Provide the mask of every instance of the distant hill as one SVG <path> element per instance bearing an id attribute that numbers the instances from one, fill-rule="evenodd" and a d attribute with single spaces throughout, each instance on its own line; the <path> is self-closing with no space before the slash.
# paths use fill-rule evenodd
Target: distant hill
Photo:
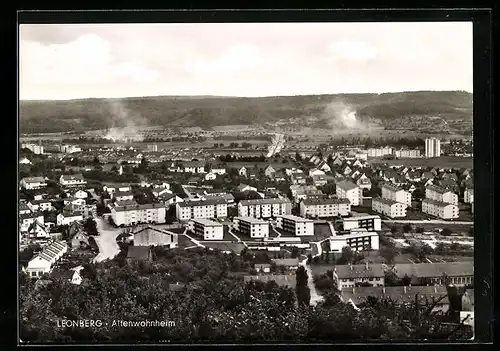
<path id="1" fill-rule="evenodd" d="M 444 124 L 456 132 L 468 132 L 472 125 L 472 94 L 461 91 L 422 91 L 380 94 L 347 94 L 265 97 L 258 98 L 195 96 L 186 97 L 176 96 L 147 97 L 115 99 L 90 99 L 55 101 L 20 101 L 20 133 L 33 133 L 79 131 L 134 125 L 154 125 L 188 127 L 197 126 L 205 128 L 223 125 L 261 124 L 287 120 L 306 121 L 328 119 L 330 112 L 328 106 L 333 103 L 340 103 L 351 107 L 360 121 L 366 121 L 388 127 L 403 123 L 403 127 L 415 118 L 419 120 L 417 127 L 422 126 L 429 128 Z"/>

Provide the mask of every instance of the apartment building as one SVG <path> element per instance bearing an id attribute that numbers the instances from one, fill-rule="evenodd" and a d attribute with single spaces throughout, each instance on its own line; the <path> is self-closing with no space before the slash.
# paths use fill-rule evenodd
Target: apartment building
<path id="1" fill-rule="evenodd" d="M 382 199 L 390 200 L 401 203 L 407 206 L 407 207 L 411 207 L 411 203 L 412 199 L 411 193 L 393 184 L 388 183 L 384 183 L 381 187 L 381 194 Z"/>
<path id="2" fill-rule="evenodd" d="M 38 154 L 44 154 L 44 148 L 42 145 L 38 144 L 22 144 L 22 146 L 20 147 L 28 149 L 33 152 L 31 153 Z"/>
<path id="3" fill-rule="evenodd" d="M 434 185 L 430 185 L 426 187 L 426 191 L 425 195 L 427 199 L 435 200 L 436 201 L 443 202 L 455 205 L 458 205 L 458 195 L 447 189 Z"/>
<path id="4" fill-rule="evenodd" d="M 82 174 L 75 174 L 73 175 L 61 175 L 59 181 L 62 186 L 76 186 L 83 185 L 87 184 L 87 183 Z"/>
<path id="5" fill-rule="evenodd" d="M 359 216 L 343 218 L 342 220 L 343 226 L 343 230 L 350 230 L 359 228 L 363 228 L 369 231 L 381 231 L 381 217 L 374 215 L 368 215 L 366 216 Z"/>
<path id="6" fill-rule="evenodd" d="M 459 210 L 458 206 L 453 204 L 435 200 L 431 199 L 424 199 L 422 202 L 422 212 L 430 215 L 444 219 L 455 219 L 459 217 Z"/>
<path id="7" fill-rule="evenodd" d="M 351 202 L 347 199 L 331 199 L 333 198 L 315 199 L 309 198 L 304 200 L 300 204 L 300 216 L 307 218 L 322 218 L 335 217 L 339 215 L 343 216 L 347 216 L 351 211 Z"/>
<path id="8" fill-rule="evenodd" d="M 292 233 L 296 236 L 314 236 L 314 223 L 312 220 L 292 215 L 286 215 L 277 217 L 277 227 L 282 230 L 287 232 Z"/>
<path id="9" fill-rule="evenodd" d="M 265 238 L 269 237 L 269 223 L 263 220 L 252 217 L 235 217 L 233 220 L 233 228 L 237 231 L 241 232 L 242 234 L 250 236 L 252 238 Z"/>
<path id="10" fill-rule="evenodd" d="M 205 200 L 191 200 L 180 202 L 176 204 L 176 216 L 179 221 L 184 221 L 192 219 L 199 219 L 203 218 L 207 219 L 212 218 L 223 218 L 227 217 L 227 208 L 228 204 L 226 200 L 222 199 L 209 199 Z"/>
<path id="11" fill-rule="evenodd" d="M 275 199 L 271 198 L 269 199 L 241 200 L 238 204 L 238 216 L 241 217 L 268 218 L 275 218 L 279 216 L 291 214 L 291 201 L 287 198 L 281 198 Z"/>
<path id="12" fill-rule="evenodd" d="M 436 157 L 440 157 L 441 155 L 440 140 L 435 138 L 427 138 L 425 141 L 425 157 L 430 158 Z"/>
<path id="13" fill-rule="evenodd" d="M 330 251 L 340 253 L 344 247 L 349 246 L 352 250 L 357 252 L 371 249 L 372 250 L 379 250 L 379 236 L 377 232 L 369 231 L 365 230 L 356 230 L 352 231 L 348 234 L 339 235 L 335 235 L 330 238 Z"/>
<path id="14" fill-rule="evenodd" d="M 421 154 L 419 149 L 401 149 L 395 151 L 395 156 L 398 158 L 417 158 L 421 157 Z"/>
<path id="15" fill-rule="evenodd" d="M 362 204 L 362 189 L 351 181 L 341 181 L 336 184 L 336 194 L 339 199 L 348 199 L 352 206 L 358 206 Z"/>
<path id="16" fill-rule="evenodd" d="M 342 289 L 356 287 L 356 284 L 364 283 L 368 283 L 374 286 L 385 286 L 385 274 L 382 265 L 377 264 L 373 265 L 366 264 L 356 265 L 336 265 L 333 273 L 336 284 L 337 290 L 342 291 Z"/>
<path id="17" fill-rule="evenodd" d="M 165 223 L 166 209 L 164 204 L 153 203 L 151 204 L 135 204 L 114 206 L 111 210 L 111 216 L 116 226 L 128 226 L 143 223 Z"/>
<path id="18" fill-rule="evenodd" d="M 42 188 L 47 186 L 46 182 L 44 178 L 45 177 L 26 177 L 22 179 L 21 178 L 20 185 L 21 187 L 27 190 L 30 190 Z"/>
<path id="19" fill-rule="evenodd" d="M 464 202 L 467 203 L 473 203 L 474 201 L 474 189 L 469 187 L 467 187 L 464 192 Z"/>
<path id="20" fill-rule="evenodd" d="M 128 191 L 115 191 L 113 194 L 114 201 L 129 201 L 134 199 L 134 196 L 132 192 Z"/>
<path id="21" fill-rule="evenodd" d="M 223 224 L 211 220 L 205 219 L 194 219 L 190 221 L 189 220 L 188 229 L 196 235 L 205 239 L 203 240 L 223 240 L 224 235 Z"/>
<path id="22" fill-rule="evenodd" d="M 369 148 L 367 151 L 367 156 L 370 157 L 382 157 L 388 155 L 392 155 L 393 153 L 393 148 L 391 147 L 384 147 L 382 148 Z"/>
<path id="23" fill-rule="evenodd" d="M 406 217 L 406 205 L 402 203 L 382 198 L 372 198 L 372 210 L 376 212 L 387 216 L 391 218 L 401 218 Z"/>

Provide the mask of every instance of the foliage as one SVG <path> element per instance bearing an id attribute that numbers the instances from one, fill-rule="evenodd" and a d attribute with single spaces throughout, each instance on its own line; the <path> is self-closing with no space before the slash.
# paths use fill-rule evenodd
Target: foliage
<path id="1" fill-rule="evenodd" d="M 97 229 L 97 225 L 96 221 L 92 218 L 87 218 L 84 223 L 83 225 L 84 229 L 88 235 L 99 235 L 99 233 Z"/>
<path id="2" fill-rule="evenodd" d="M 296 271 L 296 290 L 297 300 L 300 306 L 309 306 L 310 302 L 310 290 L 308 286 L 308 275 L 304 267 L 300 266 Z"/>

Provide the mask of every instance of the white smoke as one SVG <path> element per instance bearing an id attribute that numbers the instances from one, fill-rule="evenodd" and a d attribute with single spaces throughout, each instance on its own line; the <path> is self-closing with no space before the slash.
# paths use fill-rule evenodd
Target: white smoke
<path id="1" fill-rule="evenodd" d="M 114 142 L 138 142 L 143 140 L 143 136 L 140 132 L 138 127 L 147 125 L 147 120 L 127 109 L 120 100 L 108 100 L 110 111 L 113 117 L 111 121 L 111 128 L 109 128 L 104 138 L 110 139 Z"/>
<path id="2" fill-rule="evenodd" d="M 364 129 L 364 125 L 358 120 L 356 114 L 356 110 L 352 106 L 341 101 L 336 101 L 327 105 L 323 113 L 323 117 L 331 128 L 363 129 Z"/>

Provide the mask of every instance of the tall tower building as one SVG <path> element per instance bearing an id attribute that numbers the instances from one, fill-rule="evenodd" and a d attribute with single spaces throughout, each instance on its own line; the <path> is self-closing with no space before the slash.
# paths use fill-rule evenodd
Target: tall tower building
<path id="1" fill-rule="evenodd" d="M 440 140 L 435 138 L 427 138 L 425 141 L 425 157 L 429 158 L 436 157 L 440 157 L 441 153 L 440 142 Z"/>

